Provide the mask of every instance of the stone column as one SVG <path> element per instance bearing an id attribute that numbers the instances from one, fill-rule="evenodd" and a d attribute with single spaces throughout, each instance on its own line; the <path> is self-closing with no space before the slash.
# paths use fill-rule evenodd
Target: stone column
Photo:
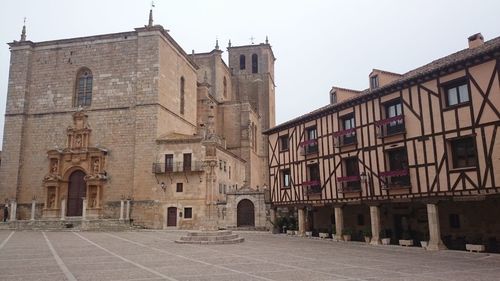
<path id="1" fill-rule="evenodd" d="M 60 217 L 61 215 L 61 220 L 65 220 L 66 208 L 66 203 L 65 201 L 67 200 L 63 199 L 61 201 L 61 209 L 60 207 L 61 212 Z"/>
<path id="2" fill-rule="evenodd" d="M 306 211 L 305 207 L 298 209 L 298 229 L 299 233 L 297 233 L 301 236 L 303 236 L 305 235 L 306 227 Z"/>
<path id="3" fill-rule="evenodd" d="M 335 206 L 334 208 L 335 216 L 336 239 L 342 240 L 342 234 L 344 226 L 343 215 L 343 210 L 341 206 Z"/>
<path id="4" fill-rule="evenodd" d="M 124 200 L 121 200 L 120 203 L 120 215 L 119 220 L 124 220 Z"/>
<path id="5" fill-rule="evenodd" d="M 87 199 L 84 198 L 82 204 L 82 220 L 86 220 L 87 204 Z"/>
<path id="6" fill-rule="evenodd" d="M 372 238 L 370 244 L 375 245 L 379 245 L 381 244 L 380 237 L 380 232 L 381 228 L 380 221 L 380 208 L 381 207 L 373 205 L 375 206 L 370 206 L 371 229 L 372 234 Z"/>
<path id="7" fill-rule="evenodd" d="M 30 220 L 33 220 L 31 221 L 35 220 L 36 205 L 36 201 L 34 200 L 32 200 L 31 212 L 31 216 Z"/>
<path id="8" fill-rule="evenodd" d="M 430 202 L 427 206 L 428 221 L 429 229 L 429 235 L 430 239 L 426 250 L 442 250 L 447 249 L 441 239 L 440 227 L 438 207 L 437 203 L 434 204 Z"/>
<path id="9" fill-rule="evenodd" d="M 17 202 L 15 201 L 11 201 L 11 206 L 9 212 L 10 210 L 10 221 L 16 221 L 17 204 Z"/>
<path id="10" fill-rule="evenodd" d="M 270 208 L 270 219 L 271 225 L 270 232 L 273 233 L 274 233 L 275 229 L 277 229 L 276 222 L 276 209 L 274 208 Z M 279 233 L 279 230 L 278 231 Z"/>
<path id="11" fill-rule="evenodd" d="M 128 220 L 126 221 L 130 220 L 130 200 L 127 200 L 126 203 L 126 207 L 125 220 Z"/>

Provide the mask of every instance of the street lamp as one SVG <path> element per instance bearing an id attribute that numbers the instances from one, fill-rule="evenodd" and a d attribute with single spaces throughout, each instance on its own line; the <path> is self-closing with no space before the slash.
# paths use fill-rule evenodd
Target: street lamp
<path id="1" fill-rule="evenodd" d="M 161 182 L 160 186 L 164 193 L 166 190 L 166 186 L 164 182 Z"/>

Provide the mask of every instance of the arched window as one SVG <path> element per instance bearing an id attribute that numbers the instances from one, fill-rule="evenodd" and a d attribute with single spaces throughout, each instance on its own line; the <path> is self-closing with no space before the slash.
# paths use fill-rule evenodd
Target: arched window
<path id="1" fill-rule="evenodd" d="M 258 73 L 258 58 L 257 54 L 253 54 L 252 57 L 252 73 Z"/>
<path id="2" fill-rule="evenodd" d="M 180 80 L 180 113 L 183 114 L 184 114 L 185 100 L 185 81 L 184 77 L 181 77 Z"/>
<path id="3" fill-rule="evenodd" d="M 246 60 L 245 55 L 240 55 L 240 70 L 242 70 L 246 68 Z"/>
<path id="4" fill-rule="evenodd" d="M 75 100 L 75 107 L 86 106 L 91 106 L 92 94 L 93 77 L 90 69 L 84 68 L 79 71 L 77 75 L 76 86 L 75 93 L 76 91 Z"/>
<path id="5" fill-rule="evenodd" d="M 227 80 L 225 76 L 223 79 L 223 95 L 226 99 L 227 97 Z"/>

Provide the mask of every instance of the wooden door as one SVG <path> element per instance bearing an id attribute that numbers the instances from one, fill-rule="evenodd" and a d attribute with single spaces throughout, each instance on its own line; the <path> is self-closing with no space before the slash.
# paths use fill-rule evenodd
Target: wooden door
<path id="1" fill-rule="evenodd" d="M 255 226 L 255 222 L 254 207 L 253 203 L 249 200 L 248 199 L 244 199 L 239 202 L 237 208 L 237 226 Z"/>
<path id="2" fill-rule="evenodd" d="M 86 184 L 84 179 L 85 173 L 79 170 L 72 173 L 69 178 L 68 189 L 67 216 L 82 216 L 83 199 L 86 195 Z"/>
<path id="3" fill-rule="evenodd" d="M 175 207 L 169 207 L 167 210 L 167 225 L 168 227 L 172 226 L 174 227 L 176 226 L 177 218 L 177 208 Z"/>

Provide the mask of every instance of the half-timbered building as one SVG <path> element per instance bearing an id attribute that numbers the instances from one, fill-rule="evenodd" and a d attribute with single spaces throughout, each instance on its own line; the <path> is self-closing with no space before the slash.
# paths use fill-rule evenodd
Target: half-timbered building
<path id="1" fill-rule="evenodd" d="M 494 252 L 500 236 L 500 162 L 500 139 L 498 131 L 500 124 L 500 87 L 499 83 L 500 61 L 500 37 L 484 42 L 481 33 L 468 37 L 470 47 L 403 74 L 374 70 L 369 76 L 369 88 L 362 91 L 333 87 L 330 93 L 330 104 L 265 131 L 269 136 L 269 167 L 271 198 L 274 206 L 298 211 L 299 233 L 306 231 L 343 233 L 352 233 L 353 238 L 361 239 L 363 231 L 371 231 L 373 244 L 379 244 L 381 236 L 391 236 L 393 243 L 399 239 L 429 240 L 428 249 L 463 248 L 466 241 L 480 240 Z"/>

